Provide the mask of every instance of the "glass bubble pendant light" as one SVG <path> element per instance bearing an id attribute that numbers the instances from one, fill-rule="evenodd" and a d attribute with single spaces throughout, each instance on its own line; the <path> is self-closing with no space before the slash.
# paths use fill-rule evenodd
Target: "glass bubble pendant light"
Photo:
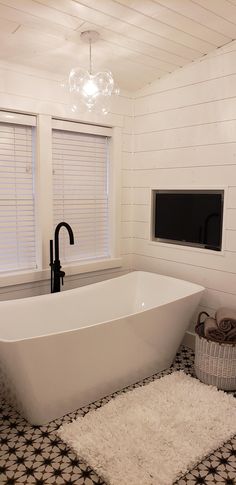
<path id="1" fill-rule="evenodd" d="M 89 71 L 79 67 L 73 68 L 70 72 L 68 82 L 69 90 L 73 95 L 73 104 L 72 111 L 78 111 L 83 107 L 90 111 L 95 111 L 103 114 L 107 114 L 109 110 L 110 99 L 112 94 L 118 94 L 119 90 L 115 86 L 113 77 L 110 71 L 105 71 L 94 74 L 92 72 L 92 49 L 91 45 L 98 40 L 99 36 L 98 32 L 91 30 L 82 32 L 80 36 L 83 42 L 89 43 Z"/>

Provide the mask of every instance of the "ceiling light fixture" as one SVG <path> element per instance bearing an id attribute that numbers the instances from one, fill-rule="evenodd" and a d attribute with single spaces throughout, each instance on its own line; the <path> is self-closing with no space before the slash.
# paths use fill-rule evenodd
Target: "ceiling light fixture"
<path id="1" fill-rule="evenodd" d="M 111 72 L 107 71 L 99 72 L 95 74 L 92 73 L 92 49 L 91 45 L 99 39 L 99 33 L 95 31 L 90 30 L 82 32 L 80 36 L 82 41 L 89 44 L 89 71 L 79 67 L 73 68 L 70 72 L 68 82 L 69 90 L 73 96 L 73 102 L 72 111 L 79 111 L 82 107 L 86 107 L 90 111 L 98 112 L 104 114 L 109 113 L 111 94 L 119 94 L 119 90 L 115 86 L 114 80 Z"/>

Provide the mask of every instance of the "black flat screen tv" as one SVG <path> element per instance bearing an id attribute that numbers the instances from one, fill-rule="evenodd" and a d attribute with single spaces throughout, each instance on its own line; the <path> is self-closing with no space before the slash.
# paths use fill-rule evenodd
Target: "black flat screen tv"
<path id="1" fill-rule="evenodd" d="M 200 191 L 201 190 L 190 191 L 174 191 L 157 190 L 153 191 L 154 199 L 154 211 L 153 209 L 154 217 L 154 239 L 177 244 L 199 247 L 219 251 L 221 250 L 222 240 L 223 204 L 224 190 Z"/>

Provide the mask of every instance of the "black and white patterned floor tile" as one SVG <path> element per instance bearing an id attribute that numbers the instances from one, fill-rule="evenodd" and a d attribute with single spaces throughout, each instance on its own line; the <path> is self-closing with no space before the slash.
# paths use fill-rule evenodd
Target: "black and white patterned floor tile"
<path id="1" fill-rule="evenodd" d="M 0 407 L 0 485 L 21 485 L 107 485 L 102 480 L 57 437 L 56 431 L 62 423 L 71 421 L 80 415 L 84 415 L 91 410 L 101 406 L 117 395 L 131 389 L 144 385 L 173 371 L 181 369 L 194 376 L 193 363 L 194 355 L 192 350 L 182 346 L 171 368 L 148 378 L 106 398 L 100 400 L 75 412 L 58 419 L 46 426 L 31 426 L 4 401 Z M 236 485 L 236 436 L 200 463 L 183 477 L 174 483 L 176 485 L 212 485 L 217 484 Z"/>

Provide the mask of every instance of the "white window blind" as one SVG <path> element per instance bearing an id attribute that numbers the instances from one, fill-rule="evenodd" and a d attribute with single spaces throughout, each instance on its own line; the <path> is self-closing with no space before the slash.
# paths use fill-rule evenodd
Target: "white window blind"
<path id="1" fill-rule="evenodd" d="M 62 221 L 69 223 L 73 230 L 75 237 L 75 245 L 70 247 L 67 230 L 62 229 L 60 233 L 60 260 L 66 262 L 103 258 L 109 257 L 109 204 L 108 181 L 108 137 L 95 134 L 91 134 L 53 129 L 53 187 L 54 209 L 54 222 L 55 226 Z"/>
<path id="2" fill-rule="evenodd" d="M 25 116 L 19 117 L 21 124 L 0 122 L 0 233 L 0 272 L 3 272 L 36 268 L 35 231 L 34 185 L 34 127 L 24 124 Z M 15 120 L 18 115 L 10 115 L 1 114 L 0 120 L 7 118 Z"/>

